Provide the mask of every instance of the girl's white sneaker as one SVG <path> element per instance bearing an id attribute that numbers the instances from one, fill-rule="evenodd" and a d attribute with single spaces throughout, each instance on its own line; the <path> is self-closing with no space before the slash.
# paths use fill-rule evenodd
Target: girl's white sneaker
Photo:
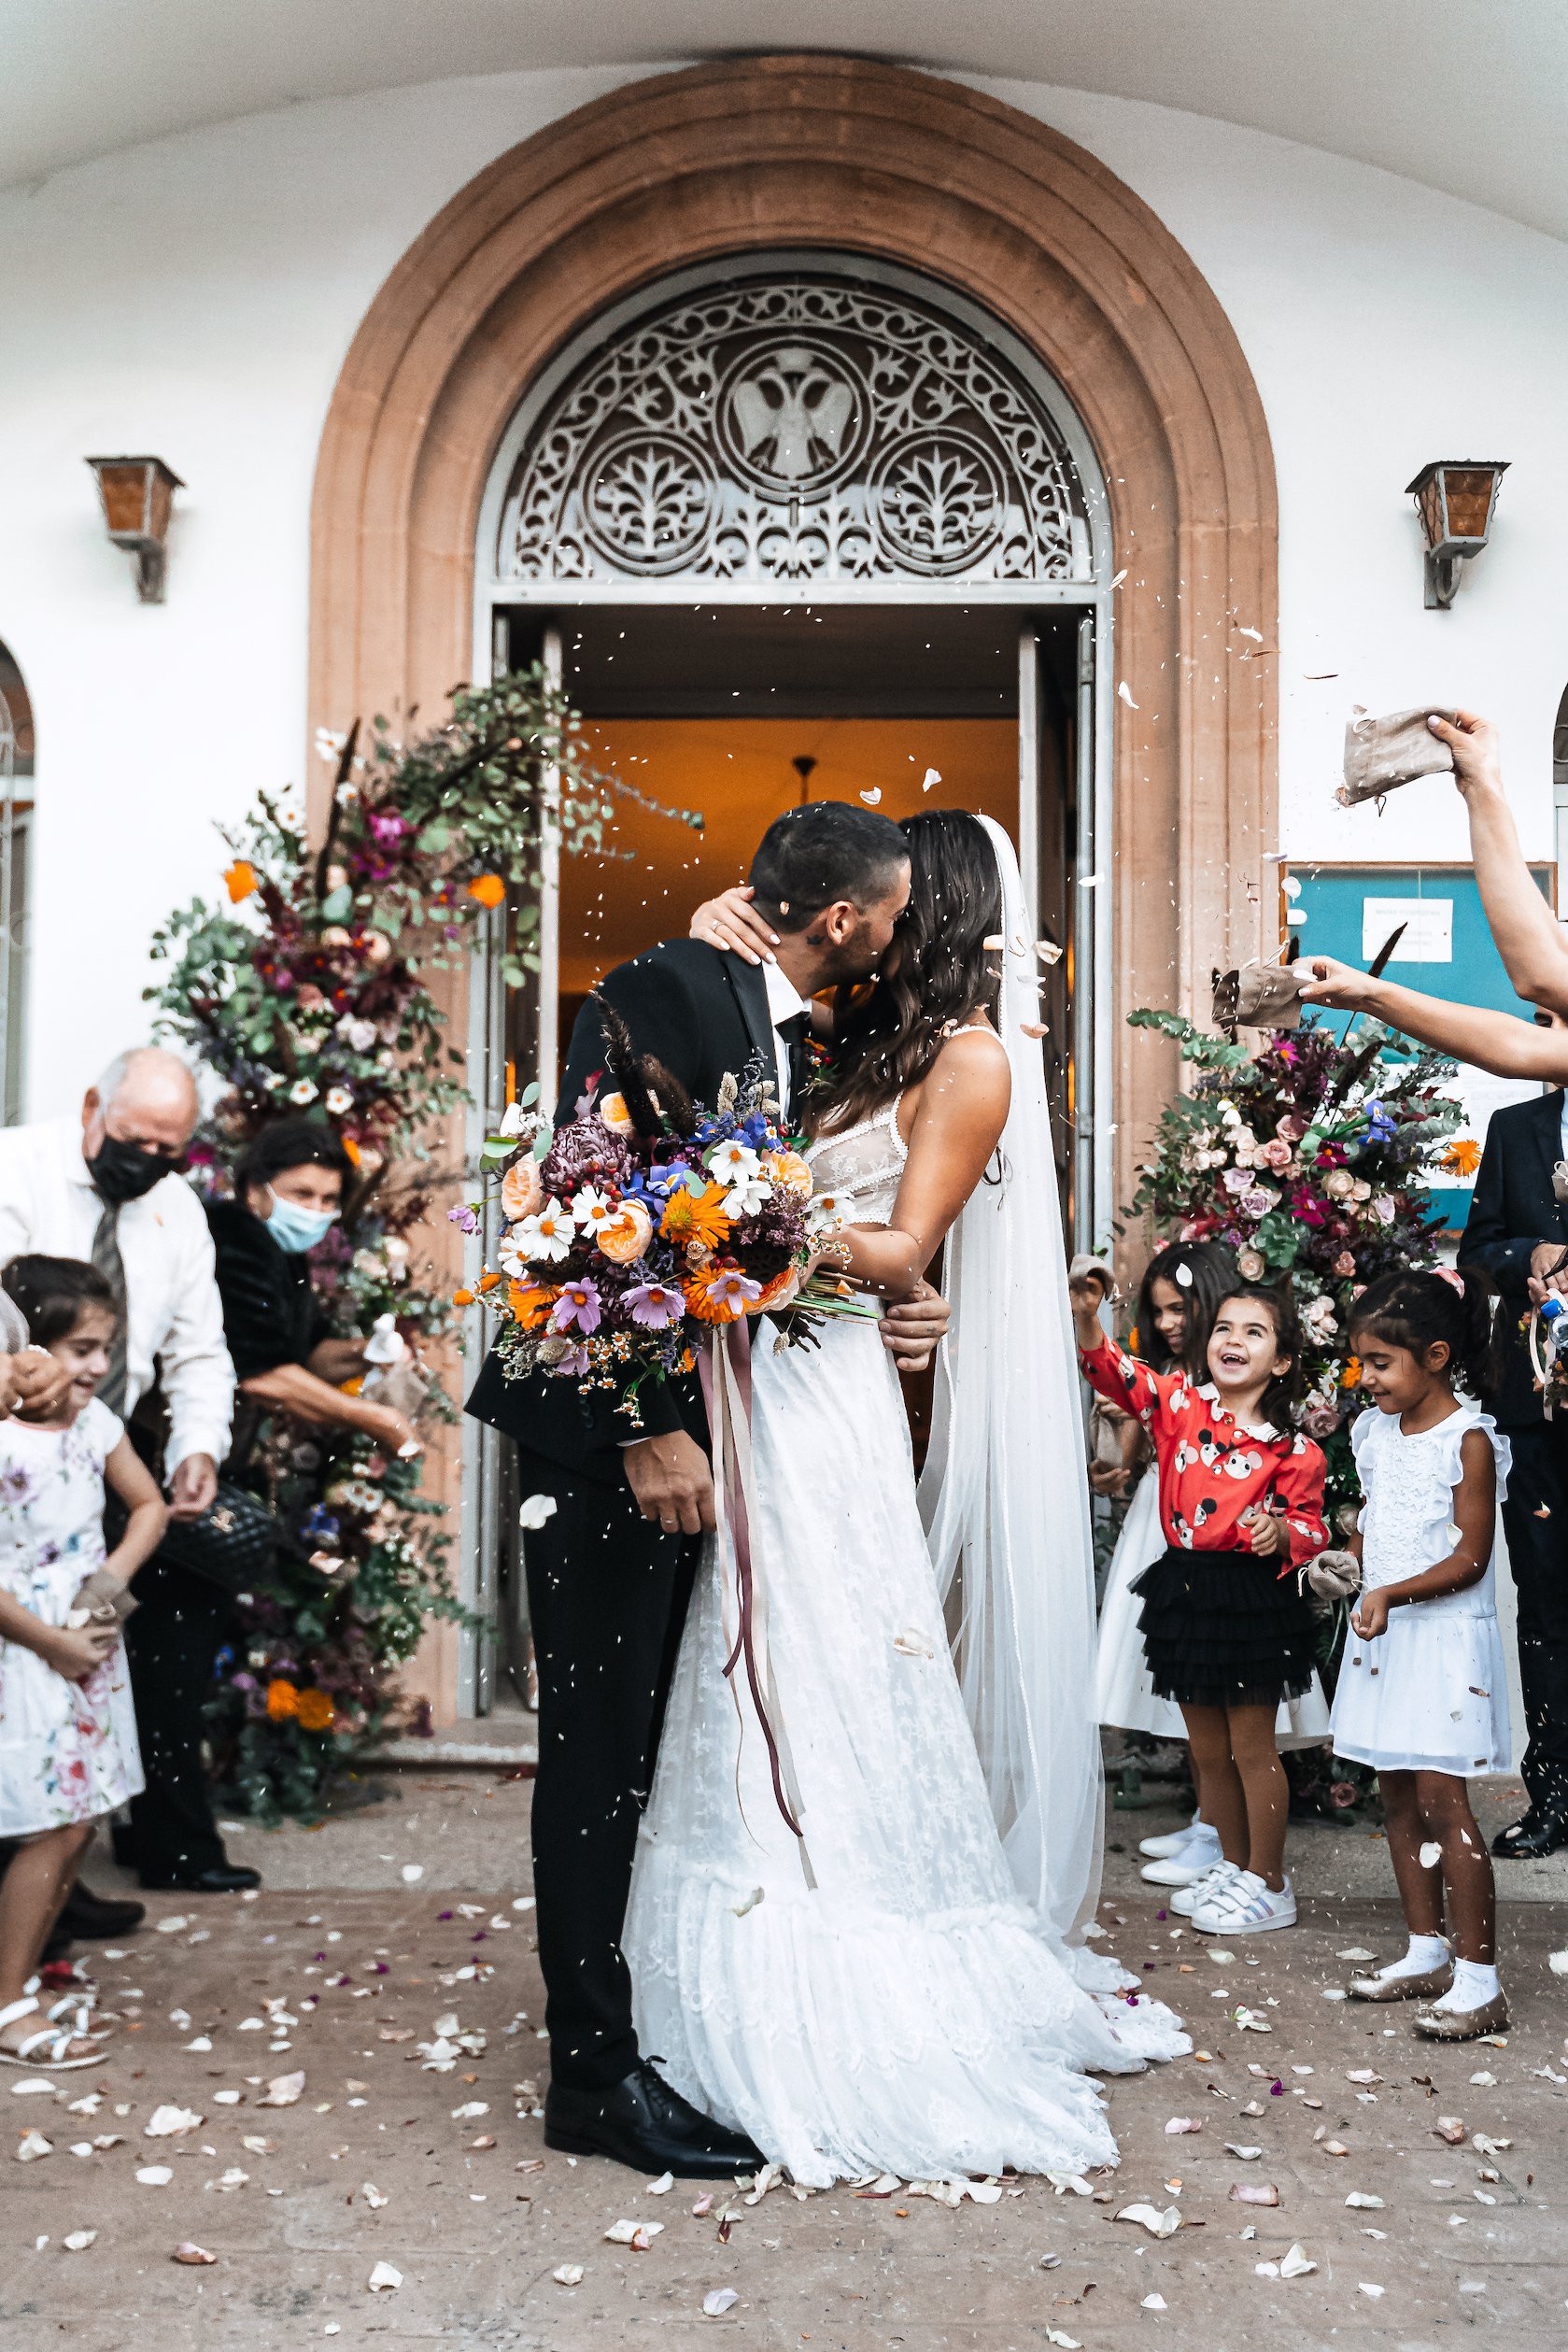
<path id="1" fill-rule="evenodd" d="M 1280 1892 L 1271 1891 L 1261 1875 L 1239 1870 L 1228 1882 L 1195 1906 L 1190 1916 L 1195 1932 L 1229 1935 L 1268 1931 L 1293 1926 L 1297 1921 L 1297 1909 L 1292 1883 L 1287 1877 Z"/>
<path id="2" fill-rule="evenodd" d="M 1170 1898 L 1168 1909 L 1180 1917 L 1194 1917 L 1198 1906 L 1219 1895 L 1234 1879 L 1241 1875 L 1239 1866 L 1222 1858 L 1193 1883 L 1176 1892 Z"/>
<path id="3" fill-rule="evenodd" d="M 1138 1853 L 1147 1859 L 1158 1861 L 1168 1859 L 1180 1852 L 1189 1844 L 1201 1837 L 1213 1841 L 1218 1852 L 1218 1843 L 1211 1827 L 1195 1818 L 1176 1832 L 1150 1837 L 1140 1841 L 1137 1849 Z"/>
<path id="4" fill-rule="evenodd" d="M 1207 1874 L 1222 1857 L 1218 1847 L 1195 1840 L 1166 1858 L 1145 1864 L 1140 1871 L 1140 1877 L 1156 1887 L 1183 1888 L 1191 1886 Z"/>

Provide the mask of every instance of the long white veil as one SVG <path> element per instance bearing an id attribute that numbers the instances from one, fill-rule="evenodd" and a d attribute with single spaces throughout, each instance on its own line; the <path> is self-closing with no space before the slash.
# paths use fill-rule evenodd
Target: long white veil
<path id="1" fill-rule="evenodd" d="M 1016 1884 L 1086 1983 L 1106 1970 L 1080 1941 L 1098 1896 L 1103 1816 L 1099 1735 L 1094 1713 L 1095 1605 L 1082 1420 L 1043 1057 L 1024 1024 L 1038 1025 L 1038 965 L 1016 855 L 1002 828 L 981 817 L 995 845 L 1002 880 L 1002 975 L 996 1023 L 1011 1065 L 1011 1103 L 1000 1147 L 1000 1180 L 979 1185 L 949 1236 L 944 1281 L 954 1317 L 939 1358 L 931 1444 L 919 1486 L 920 1507 L 954 1640 L 954 1657 L 996 1821 Z"/>

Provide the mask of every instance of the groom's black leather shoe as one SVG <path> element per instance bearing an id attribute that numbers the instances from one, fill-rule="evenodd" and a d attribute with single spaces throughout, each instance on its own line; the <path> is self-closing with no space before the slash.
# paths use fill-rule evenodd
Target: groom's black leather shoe
<path id="1" fill-rule="evenodd" d="M 603 2155 L 645 2173 L 670 2173 L 684 2178 L 717 2177 L 757 2171 L 766 2160 L 746 2137 L 703 2115 L 658 2076 L 652 2062 L 643 2060 L 620 2082 L 607 2090 L 585 2090 L 552 2083 L 546 2094 L 544 2135 L 546 2146 L 574 2155 Z"/>
<path id="2" fill-rule="evenodd" d="M 1540 1858 L 1550 1855 L 1568 1845 L 1568 1821 L 1559 1813 L 1532 1808 L 1520 1821 L 1501 1832 L 1492 1841 L 1491 1852 L 1499 1858 Z"/>

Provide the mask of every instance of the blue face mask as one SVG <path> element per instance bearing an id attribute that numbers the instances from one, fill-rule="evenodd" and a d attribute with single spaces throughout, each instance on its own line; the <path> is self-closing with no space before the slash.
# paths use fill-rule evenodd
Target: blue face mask
<path id="1" fill-rule="evenodd" d="M 311 1210 L 280 1196 L 269 1186 L 273 1204 L 265 1221 L 268 1231 L 282 1250 L 290 1254 L 307 1253 L 321 1240 L 336 1219 L 338 1211 Z"/>

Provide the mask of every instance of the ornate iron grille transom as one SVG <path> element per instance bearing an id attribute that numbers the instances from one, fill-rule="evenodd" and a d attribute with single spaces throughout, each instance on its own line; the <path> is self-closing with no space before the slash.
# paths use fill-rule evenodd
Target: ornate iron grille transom
<path id="1" fill-rule="evenodd" d="M 629 322 L 569 377 L 534 426 L 515 467 L 502 509 L 496 568 L 503 579 L 647 580 L 678 572 L 720 581 L 811 582 L 905 577 L 970 581 L 1088 579 L 1093 567 L 1084 496 L 1066 439 L 1038 393 L 981 335 L 935 305 L 865 280 L 793 273 L 689 292 Z"/>

